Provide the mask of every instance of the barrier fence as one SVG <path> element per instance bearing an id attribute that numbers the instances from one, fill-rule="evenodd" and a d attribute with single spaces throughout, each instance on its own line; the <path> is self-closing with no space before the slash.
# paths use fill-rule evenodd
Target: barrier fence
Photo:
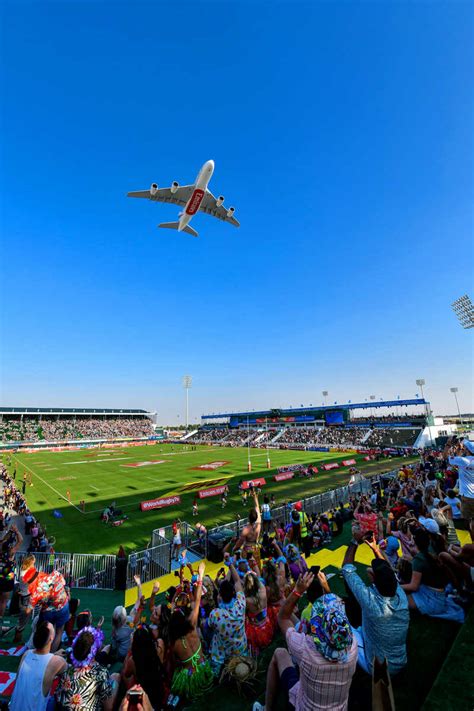
<path id="1" fill-rule="evenodd" d="M 70 587 L 110 590 L 121 587 L 116 585 L 117 579 L 117 559 L 115 555 L 98 554 L 45 553 L 34 553 L 37 571 L 49 573 L 56 569 L 62 574 Z M 132 552 L 128 558 L 124 585 L 128 588 L 135 587 L 134 575 L 138 575 L 143 583 L 171 572 L 172 562 L 173 531 L 171 525 L 152 531 L 150 546 L 143 550 Z M 303 510 L 309 514 L 321 514 L 341 504 L 347 504 L 351 496 L 366 493 L 371 490 L 374 483 L 380 483 L 381 478 L 394 477 L 396 470 L 386 474 L 362 479 L 356 483 L 301 499 Z M 208 556 L 210 543 L 220 538 L 228 540 L 239 536 L 243 527 L 246 523 L 246 519 L 239 519 L 210 529 L 205 532 L 198 532 L 194 526 L 186 522 L 181 522 L 181 537 L 182 547 L 203 558 Z M 272 508 L 272 520 L 288 524 L 290 519 L 291 507 L 287 505 Z M 15 557 L 17 578 L 19 578 L 21 563 L 27 553 L 19 552 Z"/>

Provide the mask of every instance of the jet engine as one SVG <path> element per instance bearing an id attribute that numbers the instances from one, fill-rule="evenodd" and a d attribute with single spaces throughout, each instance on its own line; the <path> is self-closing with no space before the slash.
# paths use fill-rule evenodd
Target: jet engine
<path id="1" fill-rule="evenodd" d="M 235 208 L 230 206 L 227 212 L 227 217 L 232 217 L 235 211 Z"/>
<path id="2" fill-rule="evenodd" d="M 216 206 L 219 207 L 224 203 L 224 196 L 219 196 L 217 200 L 216 201 Z"/>
<path id="3" fill-rule="evenodd" d="M 173 181 L 173 182 L 170 189 L 172 194 L 176 193 L 179 187 L 179 183 L 175 181 Z"/>
<path id="4" fill-rule="evenodd" d="M 158 186 L 156 183 L 152 183 L 150 190 L 150 194 L 151 196 L 155 196 L 157 192 L 158 188 Z"/>

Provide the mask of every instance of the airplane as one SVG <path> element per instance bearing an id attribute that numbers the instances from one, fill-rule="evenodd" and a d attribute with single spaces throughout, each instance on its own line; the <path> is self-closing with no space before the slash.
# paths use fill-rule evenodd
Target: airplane
<path id="1" fill-rule="evenodd" d="M 148 190 L 129 192 L 127 197 L 146 198 L 153 201 L 176 204 L 185 207 L 179 215 L 179 221 L 158 224 L 158 227 L 163 228 L 175 229 L 197 237 L 199 233 L 188 224 L 195 214 L 200 211 L 215 217 L 238 227 L 241 225 L 234 217 L 235 207 L 225 208 L 224 203 L 224 197 L 220 195 L 217 199 L 207 188 L 214 171 L 214 160 L 208 160 L 202 167 L 197 177 L 194 185 L 179 186 L 178 182 L 174 181 L 170 188 L 160 188 L 154 182 Z"/>

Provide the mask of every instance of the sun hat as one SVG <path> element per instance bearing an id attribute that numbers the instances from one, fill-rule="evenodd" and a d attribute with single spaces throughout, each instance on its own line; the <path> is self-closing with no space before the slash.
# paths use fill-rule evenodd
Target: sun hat
<path id="1" fill-rule="evenodd" d="M 349 651 L 353 642 L 353 636 L 352 629 L 348 620 L 342 600 L 336 594 L 328 593 L 316 600 L 312 607 L 310 620 L 307 633 L 312 637 L 317 650 L 328 660 L 334 662 L 343 662 L 347 661 Z"/>

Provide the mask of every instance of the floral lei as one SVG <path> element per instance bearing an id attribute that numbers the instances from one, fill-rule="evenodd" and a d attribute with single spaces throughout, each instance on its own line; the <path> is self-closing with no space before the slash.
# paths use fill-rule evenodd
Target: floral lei
<path id="1" fill-rule="evenodd" d="M 70 654 L 70 658 L 73 665 L 76 669 L 84 668 L 91 665 L 97 653 L 101 648 L 104 640 L 104 633 L 99 629 L 89 626 L 82 628 L 72 643 L 72 650 Z M 75 658 L 74 653 L 74 649 L 77 641 L 82 634 L 87 632 L 93 635 L 94 639 L 89 655 L 85 659 L 80 661 Z"/>

